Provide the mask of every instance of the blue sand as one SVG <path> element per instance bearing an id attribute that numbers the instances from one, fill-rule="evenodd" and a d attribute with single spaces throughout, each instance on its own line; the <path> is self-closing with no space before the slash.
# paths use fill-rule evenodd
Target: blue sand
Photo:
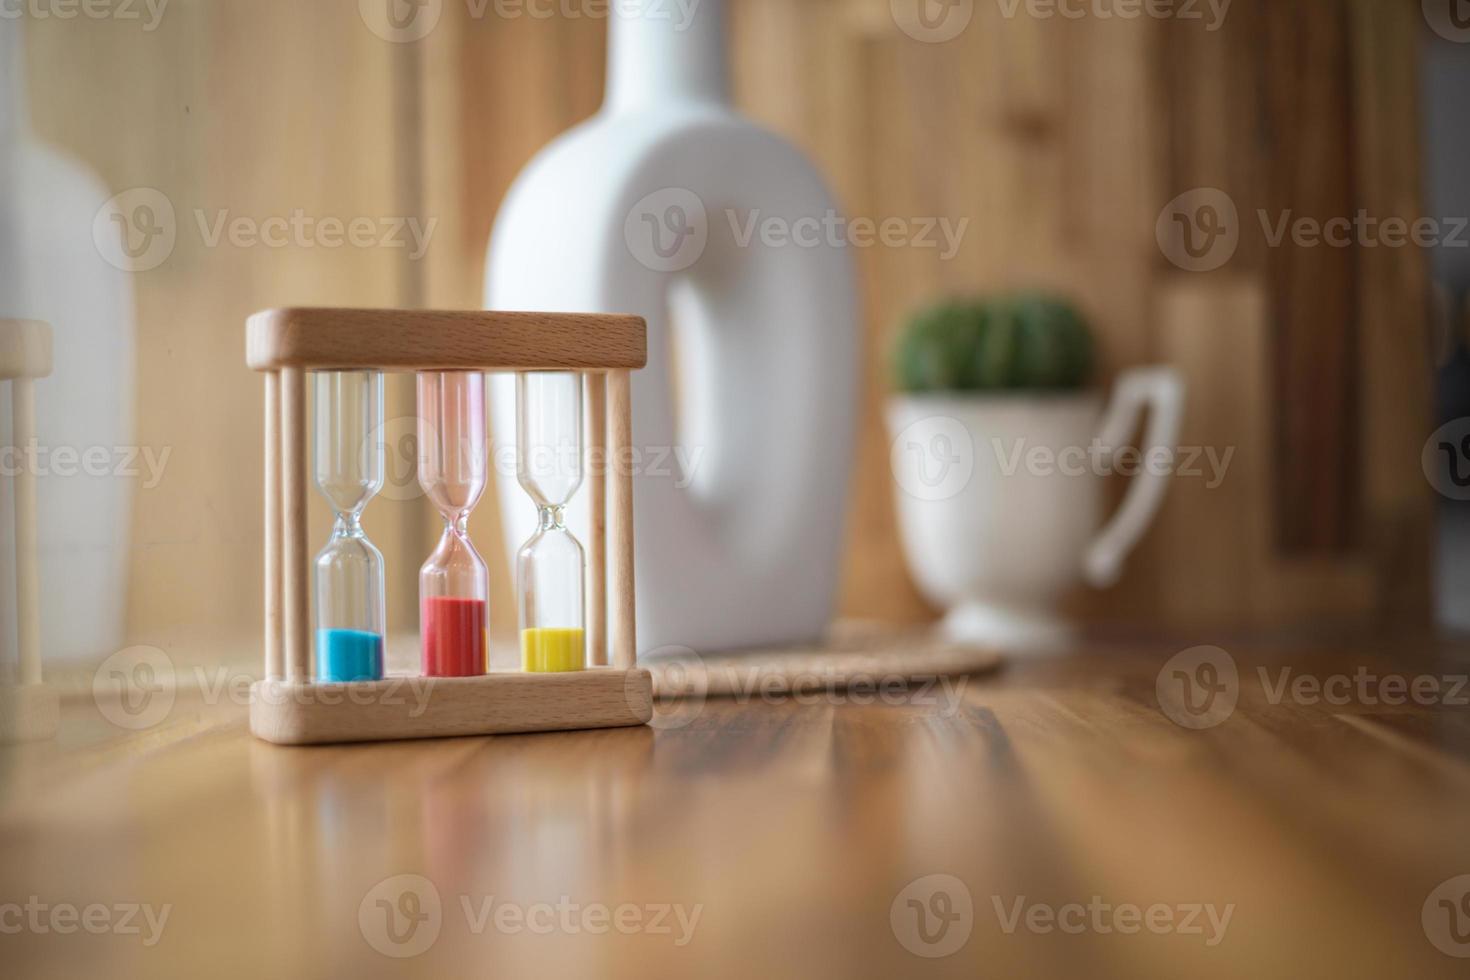
<path id="1" fill-rule="evenodd" d="M 317 634 L 317 680 L 327 682 L 371 681 L 381 679 L 383 675 L 383 641 L 381 636 L 372 632 L 349 629 L 318 629 Z"/>

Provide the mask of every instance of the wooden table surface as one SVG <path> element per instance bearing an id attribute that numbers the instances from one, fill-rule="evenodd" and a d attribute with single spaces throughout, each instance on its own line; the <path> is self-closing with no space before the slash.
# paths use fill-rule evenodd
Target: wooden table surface
<path id="1" fill-rule="evenodd" d="M 569 976 L 1362 977 L 1466 976 L 1470 918 L 1470 834 L 1470 689 L 1460 689 L 1470 658 L 1440 643 L 1232 646 L 1239 704 L 1213 728 L 1183 728 L 1160 709 L 1158 676 L 1179 646 L 1116 643 L 1066 656 L 1012 662 L 1002 673 L 949 688 L 666 705 L 656 728 L 289 750 L 254 742 L 244 731 L 245 709 L 226 694 L 180 695 L 164 717 L 138 731 L 111 724 L 90 697 L 69 701 L 58 741 L 0 749 L 0 972 L 9 977 Z M 1438 693 L 1400 705 L 1393 676 L 1434 678 Z M 1318 698 L 1309 684 L 1337 677 Z"/>

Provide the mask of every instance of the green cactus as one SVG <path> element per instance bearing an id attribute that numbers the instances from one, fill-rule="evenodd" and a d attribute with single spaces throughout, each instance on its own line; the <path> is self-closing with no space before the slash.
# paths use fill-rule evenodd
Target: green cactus
<path id="1" fill-rule="evenodd" d="M 896 387 L 905 392 L 1040 390 L 1072 390 L 1085 386 L 1090 379 L 1093 361 L 1092 338 L 1087 324 L 1071 303 L 1045 294 L 1022 293 L 975 300 L 947 300 L 926 308 L 914 315 L 901 333 L 893 355 Z"/>

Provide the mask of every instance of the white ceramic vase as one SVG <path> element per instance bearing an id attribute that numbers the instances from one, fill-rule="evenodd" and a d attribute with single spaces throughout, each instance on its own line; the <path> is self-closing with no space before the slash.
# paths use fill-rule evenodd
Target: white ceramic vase
<path id="1" fill-rule="evenodd" d="M 36 383 L 37 445 L 47 451 L 37 462 L 39 572 L 41 591 L 41 651 L 46 660 L 99 658 L 123 645 L 132 480 L 112 471 L 133 442 L 134 336 L 132 292 L 128 274 L 107 263 L 93 242 L 94 220 L 110 195 L 99 180 L 75 161 L 37 142 L 29 129 L 20 19 L 0 17 L 0 316 L 41 320 L 53 325 L 54 374 Z M 9 479 L 0 474 L 0 661 L 11 662 L 15 648 L 13 504 Z M 9 396 L 0 400 L 0 445 L 10 445 Z"/>
<path id="2" fill-rule="evenodd" d="M 705 0 L 696 5 L 649 3 L 641 14 L 611 8 L 607 99 L 598 115 L 554 141 L 520 174 L 498 216 L 487 261 L 486 304 L 492 308 L 637 313 L 649 322 L 649 363 L 633 379 L 637 609 L 640 652 L 678 645 L 701 651 L 806 641 L 817 637 L 829 622 L 835 597 L 856 404 L 859 329 L 853 273 L 847 250 L 828 242 L 806 247 L 741 235 L 751 220 L 817 218 L 837 212 L 814 168 L 789 144 L 734 114 L 727 103 L 723 0 Z M 532 531 L 535 512 L 509 465 L 497 466 L 508 559 Z M 492 389 L 492 420 L 498 460 L 508 460 L 515 440 L 513 381 L 497 377 Z M 585 493 L 569 508 L 573 530 L 586 541 Z"/>
<path id="3" fill-rule="evenodd" d="M 1094 393 L 903 396 L 891 400 L 888 413 L 899 522 L 908 567 L 924 597 L 948 611 L 942 626 L 951 639 L 1020 650 L 1052 647 L 1068 641 L 1072 630 L 1055 606 L 1064 593 L 1081 581 L 1102 588 L 1118 580 L 1126 557 L 1156 515 L 1173 473 L 1174 452 L 1184 405 L 1183 379 L 1173 369 L 1158 367 L 1123 372 L 1105 414 L 1102 398 Z M 1107 473 L 1137 470 L 1116 515 L 1102 527 L 1102 491 Z M 1151 409 L 1137 459 L 1120 468 L 1116 450 L 1127 442 L 1144 408 Z"/>

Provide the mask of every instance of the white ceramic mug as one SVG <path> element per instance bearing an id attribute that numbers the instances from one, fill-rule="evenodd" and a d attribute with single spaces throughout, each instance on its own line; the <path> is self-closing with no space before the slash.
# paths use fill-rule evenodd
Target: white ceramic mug
<path id="1" fill-rule="evenodd" d="M 1055 609 L 1061 595 L 1080 580 L 1101 588 L 1117 581 L 1125 559 L 1156 515 L 1171 477 L 1184 402 L 1183 378 L 1170 367 L 1130 369 L 1119 377 L 1106 412 L 1099 394 L 940 394 L 894 398 L 888 412 L 899 519 L 908 566 L 925 598 L 948 610 L 944 631 L 956 640 L 1017 648 L 1044 647 L 1065 641 L 1071 631 Z M 1102 493 L 1106 474 L 1137 470 L 1117 513 L 1102 527 Z M 1119 455 L 1145 407 L 1151 409 L 1139 453 Z"/>

